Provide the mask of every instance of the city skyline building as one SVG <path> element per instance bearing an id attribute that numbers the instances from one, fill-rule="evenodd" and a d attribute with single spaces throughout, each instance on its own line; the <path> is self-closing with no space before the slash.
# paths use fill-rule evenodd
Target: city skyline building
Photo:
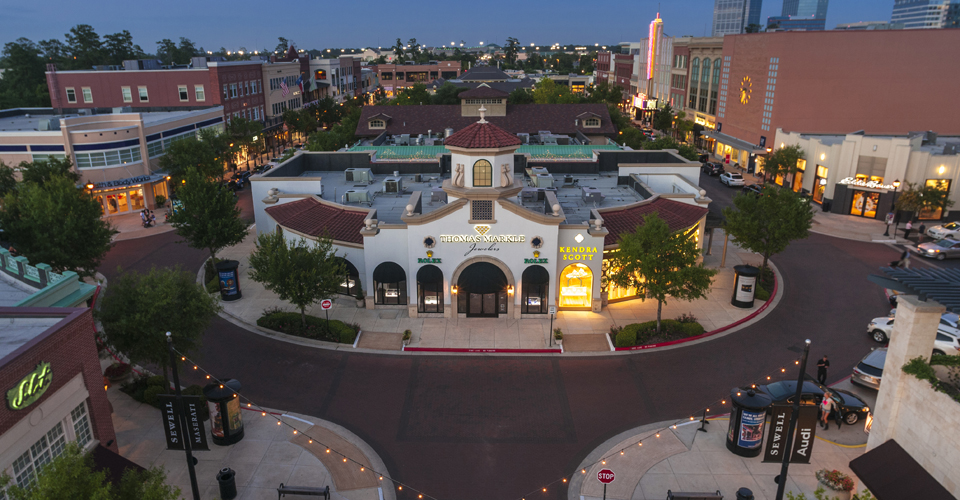
<path id="1" fill-rule="evenodd" d="M 745 32 L 747 27 L 754 24 L 759 26 L 762 0 L 715 0 L 712 28 L 712 37 L 717 37 L 729 34 L 740 34 Z"/>
<path id="2" fill-rule="evenodd" d="M 891 23 L 902 23 L 905 29 L 934 29 L 943 28 L 947 17 L 947 13 L 950 9 L 951 0 L 895 0 L 891 16 Z"/>
<path id="3" fill-rule="evenodd" d="M 767 22 L 768 30 L 772 26 L 784 31 L 811 31 L 824 30 L 826 25 L 826 16 L 829 0 L 783 0 L 781 15 L 768 17 Z"/>

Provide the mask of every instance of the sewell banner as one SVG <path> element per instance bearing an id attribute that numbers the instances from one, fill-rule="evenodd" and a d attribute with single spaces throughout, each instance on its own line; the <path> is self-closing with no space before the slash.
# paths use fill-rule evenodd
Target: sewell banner
<path id="1" fill-rule="evenodd" d="M 771 411 L 770 430 L 768 436 L 763 458 L 763 462 L 781 462 L 786 449 L 786 443 L 791 438 L 788 434 L 790 421 L 792 414 L 792 408 L 788 406 L 772 406 Z M 802 405 L 800 408 L 797 429 L 794 436 L 790 463 L 809 463 L 816 432 L 818 409 L 815 405 Z"/>

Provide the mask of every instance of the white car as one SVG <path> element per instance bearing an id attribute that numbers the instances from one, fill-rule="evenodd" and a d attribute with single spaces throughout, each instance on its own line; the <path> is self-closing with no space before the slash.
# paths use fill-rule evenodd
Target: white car
<path id="1" fill-rule="evenodd" d="M 960 239 L 960 223 L 956 222 L 950 222 L 945 224 L 931 227 L 927 231 L 927 235 L 937 240 L 947 238 Z"/>
<path id="2" fill-rule="evenodd" d="M 736 172 L 725 172 L 719 176 L 720 182 L 730 187 L 737 186 L 744 186 L 745 184 L 744 180 L 741 174 Z"/>
<path id="3" fill-rule="evenodd" d="M 941 354 L 956 355 L 960 354 L 960 338 L 946 333 L 942 330 L 938 330 L 936 336 L 936 341 L 935 339 L 933 354 Z"/>
<path id="4" fill-rule="evenodd" d="M 887 343 L 891 337 L 895 317 L 879 317 L 874 319 L 867 325 L 867 330 L 873 340 L 879 343 Z M 960 316 L 954 313 L 944 313 L 941 317 L 940 323 L 937 328 L 938 334 L 943 334 L 955 339 L 960 337 Z M 960 354 L 960 353 L 950 353 L 953 354 Z"/>

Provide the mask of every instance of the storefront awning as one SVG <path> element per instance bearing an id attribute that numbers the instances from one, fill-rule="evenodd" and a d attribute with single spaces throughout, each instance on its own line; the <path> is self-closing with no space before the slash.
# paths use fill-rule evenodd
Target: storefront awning
<path id="1" fill-rule="evenodd" d="M 153 174 L 109 181 L 105 181 L 94 183 L 94 190 L 113 189 L 141 184 L 147 184 L 159 181 L 165 178 L 165 175 L 161 174 Z"/>
<path id="2" fill-rule="evenodd" d="M 721 143 L 735 148 L 741 150 L 746 150 L 752 153 L 759 154 L 766 154 L 766 149 L 758 147 L 757 145 L 749 143 L 743 140 L 722 133 L 706 130 L 700 133 L 701 135 L 715 140 Z"/>
<path id="3" fill-rule="evenodd" d="M 862 481 L 864 486 L 879 500 L 919 499 L 930 500 L 951 500 L 955 498 L 895 441 L 891 439 L 878 447 L 851 461 L 850 468 Z"/>

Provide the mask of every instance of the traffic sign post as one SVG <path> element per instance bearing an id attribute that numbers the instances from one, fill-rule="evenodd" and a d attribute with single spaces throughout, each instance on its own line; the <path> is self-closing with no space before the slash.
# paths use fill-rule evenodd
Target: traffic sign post
<path id="1" fill-rule="evenodd" d="M 557 310 L 556 306 L 550 305 L 549 307 L 550 321 L 550 327 L 548 331 L 548 347 L 552 347 L 553 343 L 553 328 L 552 328 L 554 316 L 556 314 Z"/>
<path id="2" fill-rule="evenodd" d="M 329 327 L 329 311 L 332 307 L 332 300 L 328 299 L 323 299 L 320 303 L 322 310 L 325 310 L 326 321 L 325 325 L 328 336 L 330 332 Z"/>
<path id="3" fill-rule="evenodd" d="M 604 487 L 603 494 L 603 500 L 606 500 L 606 490 L 607 484 L 612 483 L 615 479 L 615 473 L 608 469 L 601 469 L 597 475 L 598 481 L 602 483 Z"/>

